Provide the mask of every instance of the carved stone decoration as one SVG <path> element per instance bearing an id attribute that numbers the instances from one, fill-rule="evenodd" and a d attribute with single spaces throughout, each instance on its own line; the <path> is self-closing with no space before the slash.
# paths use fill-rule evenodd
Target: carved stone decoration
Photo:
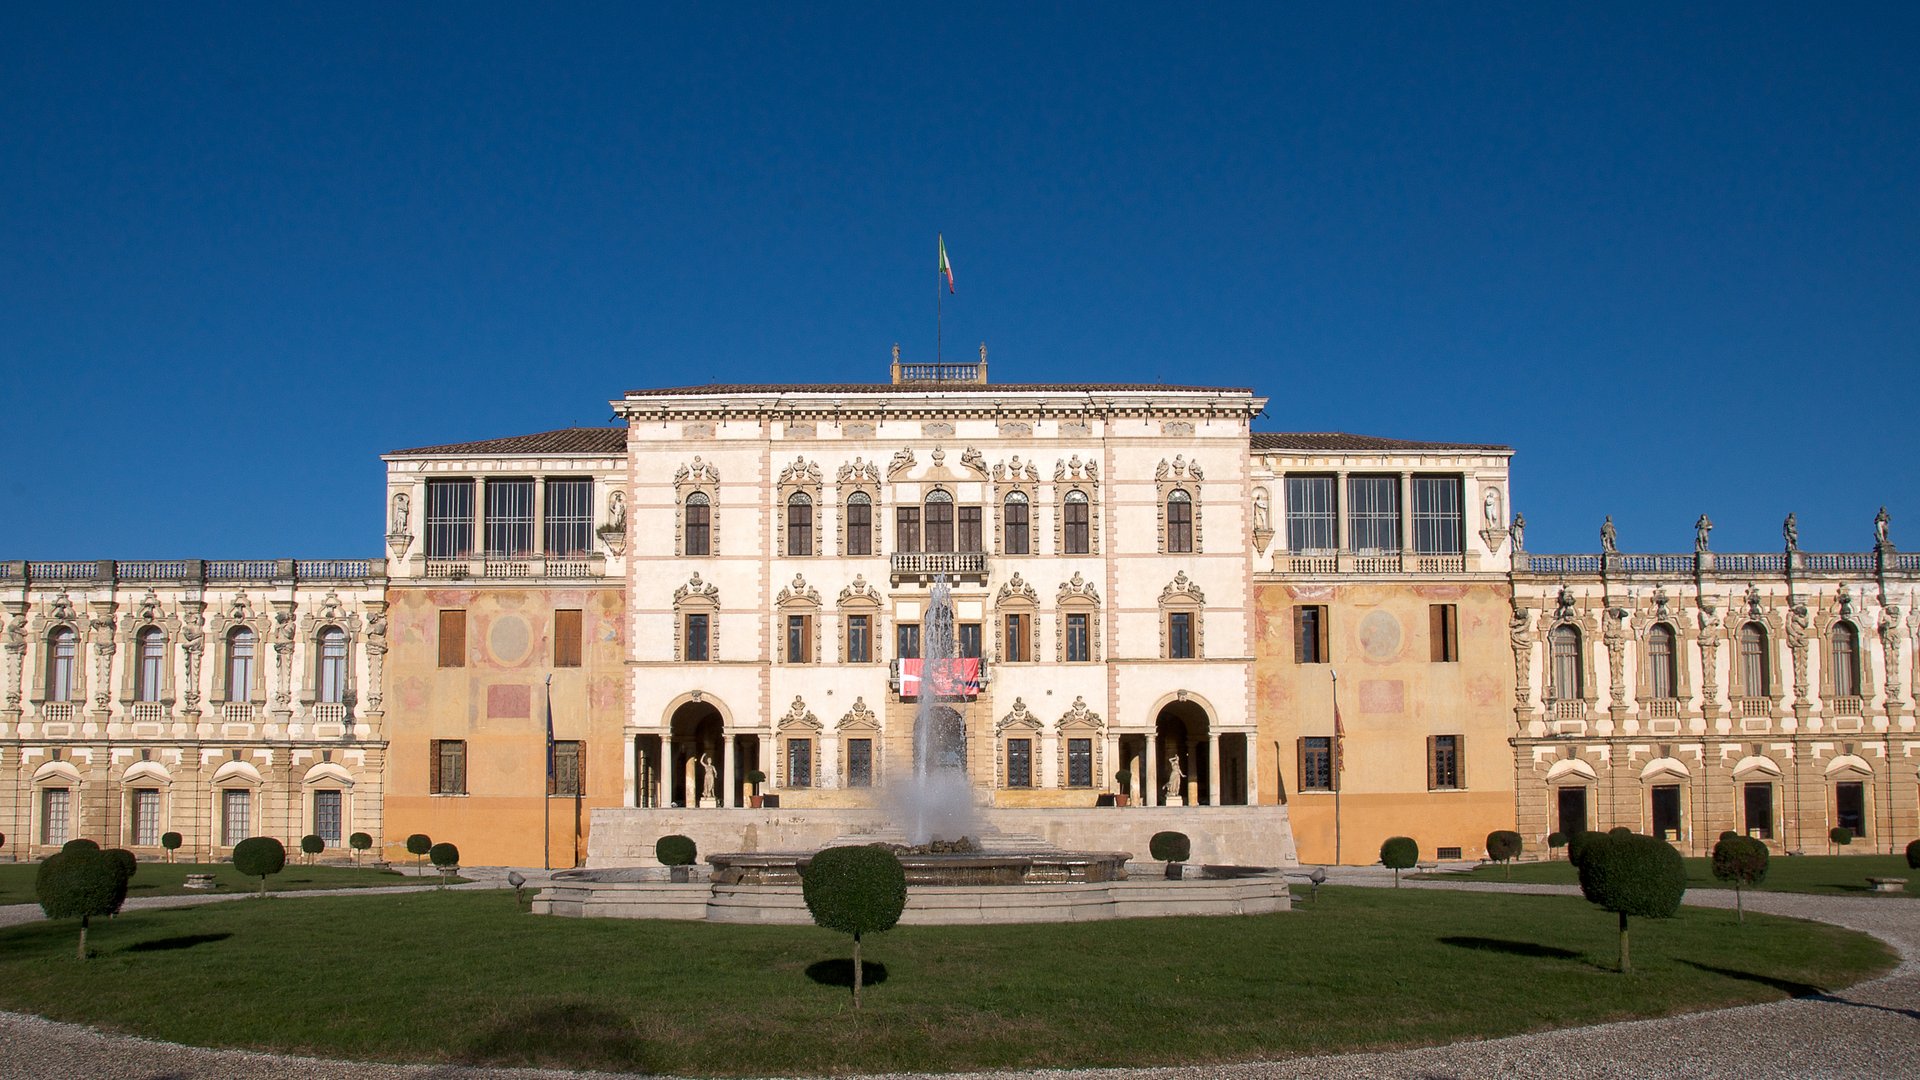
<path id="1" fill-rule="evenodd" d="M 1098 480 L 1098 464 L 1091 460 L 1083 462 L 1077 453 L 1065 460 L 1057 460 L 1053 478 L 1056 482 L 1072 480 Z"/>
<path id="2" fill-rule="evenodd" d="M 887 474 L 890 479 L 911 468 L 917 463 L 911 448 L 902 448 L 892 456 L 887 469 Z"/>
<path id="3" fill-rule="evenodd" d="M 1023 580 L 1021 574 L 1016 571 L 1007 582 L 1002 585 L 996 597 L 996 605 L 1003 605 L 1013 600 L 1024 600 L 1031 603 L 1037 603 L 1037 594 L 1031 584 Z"/>
<path id="4" fill-rule="evenodd" d="M 778 482 L 783 485 L 819 485 L 822 481 L 821 471 L 817 464 L 806 460 L 803 456 L 796 458 L 795 462 L 785 467 L 779 476 Z"/>
<path id="5" fill-rule="evenodd" d="M 27 619 L 21 604 L 8 604 L 9 614 L 4 636 L 4 646 L 6 669 L 5 702 L 8 712 L 18 712 L 23 696 L 22 688 L 23 664 L 27 641 Z"/>
<path id="6" fill-rule="evenodd" d="M 954 426 L 950 423 L 943 421 L 933 421 L 922 423 L 922 436 L 928 438 L 942 438 L 951 437 L 954 433 Z"/>
<path id="7" fill-rule="evenodd" d="M 1173 579 L 1163 590 L 1159 601 L 1164 605 L 1177 600 L 1188 600 L 1197 605 L 1204 604 L 1204 595 L 1199 586 L 1188 578 L 1184 571 L 1177 571 Z"/>
<path id="8" fill-rule="evenodd" d="M 1610 682 L 1610 696 L 1613 707 L 1617 709 L 1625 707 L 1625 669 L 1624 658 L 1627 637 L 1625 623 L 1628 613 L 1624 608 L 1610 607 L 1605 611 L 1602 638 L 1608 655 Z"/>
<path id="9" fill-rule="evenodd" d="M 1901 700 L 1901 662 L 1905 636 L 1902 626 L 1901 609 L 1896 605 L 1886 605 L 1883 610 L 1879 630 L 1882 640 L 1885 672 L 1883 687 L 1887 702 L 1895 702 Z"/>
<path id="10" fill-rule="evenodd" d="M 154 590 L 150 588 L 136 606 L 135 622 L 144 623 L 153 623 L 162 619 L 164 614 L 160 600 Z"/>
<path id="11" fill-rule="evenodd" d="M 1796 513 L 1790 512 L 1783 521 L 1783 540 L 1786 553 L 1793 553 L 1799 551 L 1799 537 Z"/>
<path id="12" fill-rule="evenodd" d="M 281 711 L 290 710 L 293 695 L 292 682 L 292 661 L 297 635 L 297 626 L 293 616 L 293 603 L 275 601 L 274 606 L 272 637 L 275 656 L 276 686 L 273 699 Z"/>
<path id="13" fill-rule="evenodd" d="M 784 586 L 776 596 L 776 605 L 784 605 L 794 601 L 809 603 L 817 606 L 821 602 L 818 590 L 805 582 L 803 574 L 796 573 L 795 577 L 790 586 Z"/>
<path id="14" fill-rule="evenodd" d="M 1575 619 L 1576 598 L 1570 586 L 1563 584 L 1558 593 L 1556 600 L 1556 607 L 1553 618 L 1555 622 L 1564 622 Z"/>
<path id="15" fill-rule="evenodd" d="M 855 727 L 878 728 L 878 719 L 875 713 L 865 704 L 863 696 L 857 696 L 852 706 L 843 716 L 837 726 L 842 730 Z"/>
<path id="16" fill-rule="evenodd" d="M 983 454 L 979 449 L 969 446 L 964 451 L 961 458 L 962 465 L 975 471 L 984 478 L 990 474 Z"/>
<path id="17" fill-rule="evenodd" d="M 1663 584 L 1656 585 L 1651 598 L 1654 605 L 1654 621 L 1661 622 L 1669 622 L 1673 618 L 1670 609 L 1670 598 Z"/>
<path id="18" fill-rule="evenodd" d="M 62 591 L 52 600 L 49 618 L 54 622 L 75 623 L 78 619 L 75 606 L 68 593 Z"/>
<path id="19" fill-rule="evenodd" d="M 1275 531 L 1272 524 L 1270 497 L 1266 487 L 1254 488 L 1252 503 L 1252 542 L 1256 551 L 1264 552 Z"/>
<path id="20" fill-rule="evenodd" d="M 1755 621 L 1765 621 L 1766 613 L 1763 598 L 1756 585 L 1750 583 L 1746 591 L 1744 599 L 1748 610 L 1748 618 Z"/>
<path id="21" fill-rule="evenodd" d="M 608 493 L 605 522 L 597 530 L 597 534 L 605 546 L 615 555 L 624 555 L 627 539 L 627 521 L 626 498 L 624 491 L 616 489 Z"/>
<path id="22" fill-rule="evenodd" d="M 862 457 L 856 457 L 852 462 L 841 465 L 837 471 L 837 482 L 843 485 L 865 483 L 878 484 L 880 480 L 879 470 L 876 464 L 864 461 Z"/>
<path id="23" fill-rule="evenodd" d="M 190 600 L 183 604 L 185 614 L 181 621 L 180 640 L 185 662 L 185 687 L 182 697 L 184 715 L 193 716 L 201 712 L 200 674 L 206 641 L 204 626 L 204 601 Z"/>
<path id="24" fill-rule="evenodd" d="M 396 558 L 404 558 L 410 546 L 412 538 L 410 527 L 410 497 L 405 491 L 395 493 L 391 501 L 390 529 L 386 539 Z"/>
<path id="25" fill-rule="evenodd" d="M 1695 553 L 1707 553 L 1710 549 L 1709 535 L 1714 526 L 1709 516 L 1703 513 L 1695 522 L 1696 536 Z"/>
<path id="26" fill-rule="evenodd" d="M 1024 478 L 1028 482 L 1037 483 L 1040 478 L 1036 463 L 1030 460 L 1024 463 L 1017 453 L 1006 462 L 994 465 L 992 471 L 993 480 L 1000 481 L 1018 482 Z"/>
<path id="27" fill-rule="evenodd" d="M 1530 675 L 1530 659 L 1533 645 L 1529 609 L 1516 603 L 1513 608 L 1513 615 L 1510 621 L 1510 632 L 1515 670 L 1515 706 L 1526 707 L 1531 698 Z"/>
<path id="28" fill-rule="evenodd" d="M 1042 727 L 1041 722 L 1031 712 L 1022 698 L 1016 697 L 1011 709 L 997 721 L 995 726 L 996 734 L 1004 731 L 1010 727 L 1018 726 L 1037 731 Z"/>
<path id="29" fill-rule="evenodd" d="M 1618 554 L 1617 539 L 1617 530 L 1610 515 L 1606 515 L 1600 533 L 1603 554 Z"/>
<path id="30" fill-rule="evenodd" d="M 1702 693 L 1703 705 L 1710 715 L 1718 700 L 1718 689 L 1716 655 L 1723 629 L 1723 624 L 1716 606 L 1702 596 L 1699 614 L 1699 642 L 1702 660 Z"/>
<path id="31" fill-rule="evenodd" d="M 338 595 L 335 591 L 330 590 L 324 597 L 318 609 L 317 618 L 325 622 L 344 622 L 350 619 L 350 614 Z"/>
<path id="32" fill-rule="evenodd" d="M 385 614 L 385 603 L 370 600 L 364 640 L 368 666 L 369 690 L 367 697 L 369 710 L 377 713 L 382 709 L 384 678 L 384 657 L 388 649 L 388 624 Z"/>
<path id="33" fill-rule="evenodd" d="M 1090 709 L 1083 696 L 1077 694 L 1071 705 L 1056 723 L 1056 727 L 1063 730 L 1069 727 L 1084 727 L 1103 728 L 1104 723 L 1100 714 Z"/>
<path id="34" fill-rule="evenodd" d="M 1082 574 L 1076 571 L 1069 580 L 1061 584 L 1057 599 L 1062 601 L 1075 597 L 1084 597 L 1097 604 L 1099 600 L 1099 593 L 1093 582 L 1085 580 Z"/>
<path id="35" fill-rule="evenodd" d="M 1511 533 L 1513 540 L 1513 551 L 1517 554 L 1525 552 L 1524 537 L 1526 525 L 1524 515 L 1516 513 L 1513 518 L 1511 529 Z"/>
<path id="36" fill-rule="evenodd" d="M 95 657 L 95 681 L 93 698 L 97 709 L 103 713 L 108 709 L 110 701 L 110 682 L 112 658 L 116 650 L 115 632 L 117 621 L 113 611 L 114 605 L 110 602 L 95 603 L 95 612 L 89 621 L 89 629 Z"/>
<path id="37" fill-rule="evenodd" d="M 1893 549 L 1890 539 L 1890 517 L 1886 508 L 1883 504 L 1879 509 L 1874 519 L 1875 537 L 1875 547 L 1877 551 L 1889 551 Z"/>
<path id="38" fill-rule="evenodd" d="M 1855 611 L 1853 599 L 1849 585 L 1843 582 L 1839 587 L 1836 596 L 1841 620 L 1856 621 L 1857 617 Z"/>
<path id="39" fill-rule="evenodd" d="M 704 597 L 717 603 L 718 590 L 716 585 L 708 582 L 703 582 L 700 574 L 696 572 L 691 575 L 687 584 L 679 587 L 673 592 L 673 602 L 678 604 L 690 597 Z"/>
<path id="40" fill-rule="evenodd" d="M 882 597 L 865 578 L 863 574 L 857 574 L 852 583 L 841 590 L 838 597 L 838 603 L 843 606 L 854 600 L 863 600 L 878 603 Z"/>
<path id="41" fill-rule="evenodd" d="M 1796 701 L 1804 704 L 1808 695 L 1809 675 L 1807 657 L 1811 625 L 1811 615 L 1806 603 L 1796 600 L 1790 605 L 1785 631 L 1793 668 L 1793 684 Z"/>

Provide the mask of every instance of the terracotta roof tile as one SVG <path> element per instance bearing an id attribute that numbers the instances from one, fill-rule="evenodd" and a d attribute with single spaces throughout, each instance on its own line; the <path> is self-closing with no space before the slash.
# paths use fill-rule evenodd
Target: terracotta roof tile
<path id="1" fill-rule="evenodd" d="M 1341 451 L 1444 450 L 1511 451 L 1511 447 L 1495 444 L 1477 444 L 1453 442 L 1428 442 L 1331 432 L 1253 432 L 1251 436 L 1251 449 L 1255 451 L 1275 450 Z"/>
<path id="2" fill-rule="evenodd" d="M 592 427 L 588 428 L 570 428 L 525 435 L 390 451 L 389 456 L 473 455 L 560 455 L 619 456 L 625 453 L 627 427 Z"/>
<path id="3" fill-rule="evenodd" d="M 1249 388 L 1145 384 L 1072 383 L 1065 384 L 955 383 L 910 383 L 897 385 L 888 383 L 816 384 L 717 384 L 628 390 L 626 397 L 758 395 L 785 393 L 806 394 L 899 394 L 952 393 L 991 394 L 996 392 L 1023 393 L 1181 392 L 1188 393 L 1253 394 Z"/>

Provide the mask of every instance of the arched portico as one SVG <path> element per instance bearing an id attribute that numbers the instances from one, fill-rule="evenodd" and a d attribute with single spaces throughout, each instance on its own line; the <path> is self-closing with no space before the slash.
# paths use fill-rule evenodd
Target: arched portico
<path id="1" fill-rule="evenodd" d="M 706 786 L 700 758 L 707 756 L 716 772 L 713 785 L 714 800 L 706 805 L 720 807 L 746 805 L 744 773 L 759 767 L 759 737 L 735 734 L 735 719 L 725 702 L 701 691 L 690 691 L 669 701 L 662 714 L 664 734 L 636 734 L 633 740 L 634 805 L 647 808 L 698 807 Z"/>
<path id="2" fill-rule="evenodd" d="M 1137 778 L 1146 805 L 1214 806 L 1245 803 L 1248 771 L 1245 736 L 1222 736 L 1218 729 L 1216 710 L 1203 697 L 1182 691 L 1164 697 L 1153 706 L 1153 732 L 1149 745 L 1140 747 L 1141 766 L 1148 775 Z M 1180 773 L 1176 791 L 1168 792 L 1176 761 Z"/>

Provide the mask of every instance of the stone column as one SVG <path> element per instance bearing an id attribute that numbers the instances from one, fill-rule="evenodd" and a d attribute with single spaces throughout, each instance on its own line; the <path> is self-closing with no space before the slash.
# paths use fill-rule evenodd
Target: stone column
<path id="1" fill-rule="evenodd" d="M 1400 546 L 1403 559 L 1410 558 L 1413 549 L 1412 534 L 1412 473 L 1403 471 L 1400 476 L 1400 490 L 1398 511 Z"/>
<path id="2" fill-rule="evenodd" d="M 474 483 L 473 532 L 473 557 L 483 557 L 485 553 L 485 495 L 487 479 L 483 477 L 476 477 Z"/>
<path id="3" fill-rule="evenodd" d="M 1156 733 L 1145 737 L 1144 762 L 1141 772 L 1145 787 L 1142 800 L 1142 806 L 1161 806 L 1160 779 L 1160 764 L 1161 758 L 1159 737 Z"/>
<path id="4" fill-rule="evenodd" d="M 1208 797 L 1203 805 L 1216 806 L 1222 805 L 1220 758 L 1220 738 L 1217 732 L 1210 734 L 1208 741 L 1209 758 L 1208 765 Z"/>
<path id="5" fill-rule="evenodd" d="M 1341 471 L 1336 474 L 1336 486 L 1333 499 L 1333 507 L 1336 518 L 1336 547 L 1339 552 L 1347 552 L 1351 551 L 1348 518 L 1349 507 L 1347 501 L 1348 473 Z"/>
<path id="6" fill-rule="evenodd" d="M 532 513 L 533 531 L 532 539 L 533 551 L 543 556 L 547 555 L 544 529 L 545 475 L 537 475 L 534 479 L 534 487 Z"/>
<path id="7" fill-rule="evenodd" d="M 721 808 L 736 805 L 735 789 L 737 777 L 735 756 L 736 750 L 734 734 L 723 729 L 722 742 L 721 773 L 717 788 L 717 794 Z"/>
<path id="8" fill-rule="evenodd" d="M 653 804 L 656 809 L 668 807 L 670 798 L 671 760 L 670 739 L 664 734 L 659 737 L 659 751 L 654 777 L 654 786 L 655 790 Z"/>

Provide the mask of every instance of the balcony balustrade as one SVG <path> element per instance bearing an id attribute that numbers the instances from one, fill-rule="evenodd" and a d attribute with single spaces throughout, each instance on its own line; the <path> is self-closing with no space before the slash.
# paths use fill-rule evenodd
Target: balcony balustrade
<path id="1" fill-rule="evenodd" d="M 894 552 L 890 558 L 890 567 L 893 577 L 918 577 L 929 578 L 940 575 L 951 577 L 985 577 L 988 572 L 988 556 L 982 552 Z"/>

